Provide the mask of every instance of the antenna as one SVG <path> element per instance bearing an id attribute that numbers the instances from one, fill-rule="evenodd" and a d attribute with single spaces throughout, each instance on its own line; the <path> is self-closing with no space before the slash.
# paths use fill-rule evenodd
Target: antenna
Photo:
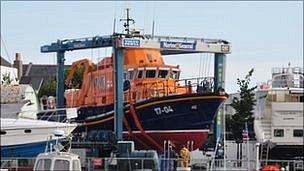
<path id="1" fill-rule="evenodd" d="M 155 21 L 153 19 L 152 28 L 152 38 L 154 38 L 154 33 Z"/>
<path id="2" fill-rule="evenodd" d="M 129 22 L 132 21 L 133 25 L 135 22 L 133 19 L 129 18 L 129 8 L 126 8 L 126 19 L 120 19 L 120 21 L 126 21 L 123 26 L 125 27 L 125 30 L 127 33 L 128 36 L 130 33 L 129 25 L 130 26 Z"/>
<path id="3" fill-rule="evenodd" d="M 116 28 L 116 18 L 114 18 L 113 27 L 113 34 L 115 34 Z"/>

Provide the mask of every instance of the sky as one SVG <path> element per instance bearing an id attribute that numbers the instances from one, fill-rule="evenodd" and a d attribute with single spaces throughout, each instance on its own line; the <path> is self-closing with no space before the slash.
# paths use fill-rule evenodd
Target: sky
<path id="1" fill-rule="evenodd" d="M 135 26 L 142 29 L 144 33 L 151 34 L 153 19 L 155 22 L 155 35 L 222 39 L 230 41 L 232 53 L 226 56 L 226 91 L 230 93 L 237 92 L 238 88 L 236 78 L 244 78 L 251 68 L 255 70 L 251 79 L 252 86 L 271 79 L 271 67 L 287 67 L 289 62 L 294 66 L 303 66 L 303 1 L 264 1 L 257 1 L 253 2 L 245 1 L 223 1 L 219 2 L 205 1 L 128 1 L 74 1 L 54 1 L 50 2 L 44 1 L 1 1 L 1 56 L 13 63 L 15 53 L 20 52 L 23 57 L 23 63 L 46 64 L 56 64 L 55 53 L 40 53 L 40 46 L 49 44 L 59 39 L 77 38 L 107 35 L 113 34 L 113 20 L 117 17 L 116 32 L 122 32 L 122 23 L 118 20 L 125 17 L 125 8 L 130 8 L 130 16 L 136 21 Z M 211 54 L 190 54 L 184 55 L 164 56 L 166 64 L 180 65 L 182 71 L 182 77 L 210 76 L 213 72 L 213 58 Z M 110 48 L 104 49 L 92 49 L 70 52 L 66 53 L 66 64 L 70 64 L 77 59 L 88 58 L 95 62 L 112 53 Z"/>

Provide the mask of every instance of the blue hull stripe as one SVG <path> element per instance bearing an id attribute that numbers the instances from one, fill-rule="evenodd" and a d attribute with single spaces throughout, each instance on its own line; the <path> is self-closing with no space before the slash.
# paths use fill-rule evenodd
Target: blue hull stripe
<path id="1" fill-rule="evenodd" d="M 35 157 L 40 153 L 44 152 L 46 147 L 47 141 L 41 141 L 43 142 L 30 143 L 26 144 L 14 145 L 5 146 L 1 146 L 1 157 Z M 51 141 L 48 142 L 51 143 L 55 144 L 55 140 L 53 140 Z"/>

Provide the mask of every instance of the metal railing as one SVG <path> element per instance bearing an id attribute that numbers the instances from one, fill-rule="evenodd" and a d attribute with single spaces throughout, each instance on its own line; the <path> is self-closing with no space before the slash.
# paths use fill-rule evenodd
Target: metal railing
<path id="1" fill-rule="evenodd" d="M 214 82 L 214 77 L 199 77 L 195 78 L 190 78 L 182 79 L 175 81 L 180 85 L 178 86 L 190 87 L 195 91 L 193 92 L 200 93 L 208 93 L 213 92 Z"/>
<path id="2" fill-rule="evenodd" d="M 21 170 L 25 171 L 28 170 L 32 170 L 35 162 L 35 158 L 2 158 L 1 156 L 1 169 L 4 170 L 6 169 L 10 171 L 16 171 Z"/>
<path id="3" fill-rule="evenodd" d="M 303 77 L 303 76 L 299 78 L 301 79 L 294 79 L 296 78 L 288 79 L 290 78 L 282 79 L 284 78 L 279 79 L 277 78 L 272 80 L 271 83 L 273 88 L 283 88 L 287 87 L 292 88 L 304 88 L 304 82 Z"/>
<path id="4" fill-rule="evenodd" d="M 140 93 L 144 95 L 143 98 L 158 97 L 162 97 L 167 96 L 172 94 L 197 93 L 209 93 L 213 92 L 214 82 L 214 78 L 212 77 L 199 77 L 195 78 L 190 78 L 177 80 L 173 81 L 176 83 L 170 85 L 169 80 L 161 80 L 150 83 L 152 82 L 150 82 L 144 85 L 143 86 L 143 91 L 144 92 Z"/>
<path id="5" fill-rule="evenodd" d="M 175 171 L 179 167 L 181 167 L 182 159 L 180 158 L 151 158 L 145 157 L 113 158 L 92 158 L 94 157 L 85 158 L 79 157 L 82 161 L 82 170 L 86 170 L 91 171 L 95 170 L 104 171 L 140 171 L 146 170 L 157 171 Z M 228 171 L 237 170 L 256 171 L 261 169 L 267 162 L 263 160 L 258 163 L 254 160 L 229 160 L 217 159 L 212 163 L 212 159 L 206 158 L 204 159 L 189 159 L 189 165 L 192 171 L 201 171 L 206 170 L 211 171 L 219 171 L 224 170 Z M 14 170 L 14 171 L 21 170 L 32 170 L 34 166 L 35 158 L 1 158 L 1 169 Z M 267 163 L 272 165 L 276 165 L 281 168 L 283 168 L 287 171 L 304 171 L 304 165 L 303 160 L 268 160 Z"/>
<path id="6" fill-rule="evenodd" d="M 191 94 L 196 94 L 194 93 L 202 94 L 206 94 L 214 92 L 213 90 L 214 84 L 214 77 L 197 77 L 195 78 L 190 78 L 177 80 L 167 79 L 160 80 L 143 83 L 142 86 L 134 90 L 129 90 L 125 96 L 125 101 L 133 101 L 133 102 L 147 99 L 152 98 L 156 98 L 168 96 L 172 95 Z"/>

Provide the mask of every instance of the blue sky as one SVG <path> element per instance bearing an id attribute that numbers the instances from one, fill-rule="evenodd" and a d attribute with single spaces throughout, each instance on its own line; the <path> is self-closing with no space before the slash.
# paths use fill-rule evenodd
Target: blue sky
<path id="1" fill-rule="evenodd" d="M 154 18 L 156 24 L 155 35 L 182 36 L 226 39 L 232 43 L 232 54 L 227 56 L 226 87 L 227 92 L 237 92 L 236 78 L 243 78 L 251 68 L 255 69 L 252 80 L 253 84 L 271 79 L 271 68 L 285 66 L 290 62 L 292 66 L 303 66 L 303 2 L 299 1 L 290 2 L 265 2 L 261 1 L 253 2 L 210 2 L 199 1 L 187 2 L 179 1 L 155 2 L 133 1 L 87 2 L 23 2 L 19 1 L 13 2 L 1 1 L 1 35 L 7 48 L 8 56 L 1 41 L 1 56 L 13 62 L 15 52 L 22 52 L 24 63 L 47 64 L 55 64 L 55 54 L 40 54 L 40 46 L 53 42 L 58 39 L 88 37 L 99 35 L 108 35 L 112 33 L 114 16 L 118 19 L 124 17 L 126 7 L 131 8 L 130 14 L 136 21 L 136 26 L 144 29 L 144 33 L 151 33 L 151 26 Z M 192 54 L 190 55 L 178 55 L 165 57 L 165 61 L 170 64 L 179 64 L 183 70 L 182 77 L 198 76 L 200 65 L 208 66 L 206 70 L 199 71 L 205 75 L 212 75 L 212 58 L 208 55 Z M 86 57 L 96 61 L 101 57 L 110 54 L 111 49 L 93 49 L 66 53 L 66 63 L 69 64 L 73 61 Z M 117 22 L 117 31 L 121 31 L 121 24 Z"/>

